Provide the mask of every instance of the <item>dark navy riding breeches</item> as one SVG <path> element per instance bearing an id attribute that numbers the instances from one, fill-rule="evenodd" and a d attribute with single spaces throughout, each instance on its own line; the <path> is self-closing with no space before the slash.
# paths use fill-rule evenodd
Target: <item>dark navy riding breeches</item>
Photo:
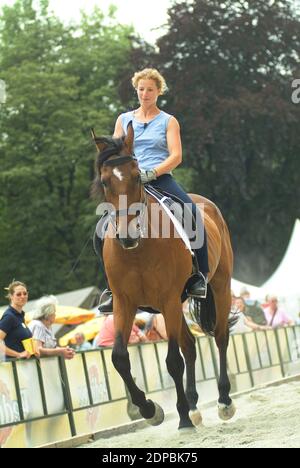
<path id="1" fill-rule="evenodd" d="M 207 238 L 201 214 L 196 216 L 198 209 L 196 205 L 170 174 L 165 174 L 150 182 L 150 185 L 157 189 L 161 189 L 171 195 L 174 195 L 178 198 L 184 203 L 186 203 L 190 206 L 194 216 L 198 220 L 197 227 L 197 231 L 202 237 L 201 247 L 193 249 L 197 258 L 198 264 L 200 270 L 203 274 L 207 274 L 209 271 L 208 261 Z"/>

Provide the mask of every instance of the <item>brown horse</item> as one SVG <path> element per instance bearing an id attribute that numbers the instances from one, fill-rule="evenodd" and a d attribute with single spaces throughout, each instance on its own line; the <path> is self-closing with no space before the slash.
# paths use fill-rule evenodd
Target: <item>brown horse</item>
<path id="1" fill-rule="evenodd" d="M 128 195 L 128 206 L 139 201 L 143 212 L 148 214 L 147 220 L 149 229 L 151 225 L 151 206 L 157 202 L 154 198 L 146 194 L 141 181 L 137 162 L 132 155 L 134 136 L 132 126 L 129 124 L 127 136 L 123 139 L 101 138 L 94 137 L 99 152 L 96 162 L 96 178 L 93 185 L 94 193 L 104 193 L 105 200 L 114 207 L 113 220 L 109 225 L 104 239 L 103 254 L 105 269 L 114 300 L 113 310 L 115 329 L 115 341 L 112 354 L 113 364 L 125 382 L 134 404 L 138 406 L 141 414 L 152 425 L 160 424 L 164 417 L 162 409 L 155 403 L 146 399 L 144 392 L 137 387 L 131 374 L 129 357 L 127 346 L 137 308 L 141 306 L 149 306 L 164 315 L 169 342 L 166 362 L 168 371 L 174 380 L 177 394 L 177 409 L 180 417 L 179 428 L 191 427 L 201 422 L 201 416 L 197 408 L 198 395 L 196 390 L 195 371 L 196 351 L 195 340 L 190 332 L 183 316 L 181 297 L 192 271 L 192 260 L 191 255 L 173 229 L 169 239 L 159 235 L 155 238 L 144 238 L 141 234 L 141 212 L 134 235 L 128 233 L 128 227 L 136 215 L 129 215 L 128 210 L 120 209 L 120 195 Z M 197 195 L 191 195 L 195 202 L 204 204 L 205 212 L 204 220 L 208 239 L 210 268 L 208 294 L 206 299 L 201 300 L 199 323 L 204 331 L 215 336 L 220 358 L 220 375 L 218 383 L 219 395 L 219 416 L 223 419 L 230 419 L 236 410 L 229 396 L 230 384 L 227 373 L 226 356 L 229 333 L 228 318 L 231 306 L 231 281 L 233 257 L 229 233 L 225 222 L 218 208 L 210 201 Z M 179 351 L 180 346 L 186 365 L 186 392 L 183 385 L 184 362 Z M 168 216 L 163 212 L 161 217 Z"/>

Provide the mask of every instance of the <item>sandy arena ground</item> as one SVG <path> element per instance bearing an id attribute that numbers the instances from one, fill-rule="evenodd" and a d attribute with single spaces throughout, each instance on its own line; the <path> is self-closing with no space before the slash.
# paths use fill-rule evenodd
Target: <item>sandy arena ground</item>
<path id="1" fill-rule="evenodd" d="M 187 448 L 244 448 L 300 448 L 300 380 L 277 386 L 256 390 L 249 394 L 238 397 L 235 401 L 237 412 L 232 420 L 225 423 L 218 419 L 216 407 L 202 410 L 203 424 L 196 430 L 189 430 L 182 433 L 177 430 L 178 418 L 167 420 L 157 427 L 148 427 L 144 429 L 140 429 L 136 432 L 99 440 L 93 443 L 82 446 L 82 448 Z"/>

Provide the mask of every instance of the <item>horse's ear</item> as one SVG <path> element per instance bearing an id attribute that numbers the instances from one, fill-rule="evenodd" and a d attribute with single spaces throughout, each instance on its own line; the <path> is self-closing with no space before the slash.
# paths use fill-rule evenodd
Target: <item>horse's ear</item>
<path id="1" fill-rule="evenodd" d="M 134 132 L 132 122 L 131 120 L 128 124 L 127 129 L 127 134 L 124 140 L 124 143 L 130 155 L 131 154 L 133 153 L 134 135 Z"/>
<path id="2" fill-rule="evenodd" d="M 106 138 L 104 137 L 97 137 L 95 133 L 93 128 L 91 128 L 91 132 L 92 138 L 95 144 L 98 151 L 101 152 L 105 150 L 103 149 L 106 149 L 108 145 L 108 142 Z"/>

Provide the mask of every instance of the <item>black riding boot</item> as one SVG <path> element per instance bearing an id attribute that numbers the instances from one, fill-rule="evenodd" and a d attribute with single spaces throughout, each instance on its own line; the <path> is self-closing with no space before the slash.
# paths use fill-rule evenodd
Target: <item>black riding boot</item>
<path id="1" fill-rule="evenodd" d="M 104 215 L 100 220 L 96 228 L 94 235 L 93 242 L 94 250 L 100 261 L 104 275 L 105 282 L 107 287 L 102 293 L 100 298 L 100 302 L 98 308 L 100 314 L 104 314 L 113 313 L 113 298 L 112 293 L 109 287 L 108 281 L 105 270 L 103 259 L 103 240 L 101 236 L 102 227 L 104 232 L 103 231 L 102 235 L 104 235 L 105 229 L 104 225 L 106 220 Z"/>
<path id="2" fill-rule="evenodd" d="M 206 298 L 207 294 L 207 277 L 205 276 L 199 271 L 195 276 L 195 282 L 188 288 L 187 293 L 188 297 L 201 298 Z"/>
<path id="3" fill-rule="evenodd" d="M 188 297 L 201 298 L 206 298 L 207 294 L 207 277 L 208 273 L 203 273 L 209 271 L 208 262 L 207 240 L 206 236 L 206 232 L 204 230 L 204 240 L 203 245 L 200 249 L 194 250 L 193 265 L 193 269 L 194 273 L 192 282 L 189 282 L 189 285 L 187 289 L 187 293 Z M 199 264 L 203 266 L 202 273 L 199 268 Z"/>

